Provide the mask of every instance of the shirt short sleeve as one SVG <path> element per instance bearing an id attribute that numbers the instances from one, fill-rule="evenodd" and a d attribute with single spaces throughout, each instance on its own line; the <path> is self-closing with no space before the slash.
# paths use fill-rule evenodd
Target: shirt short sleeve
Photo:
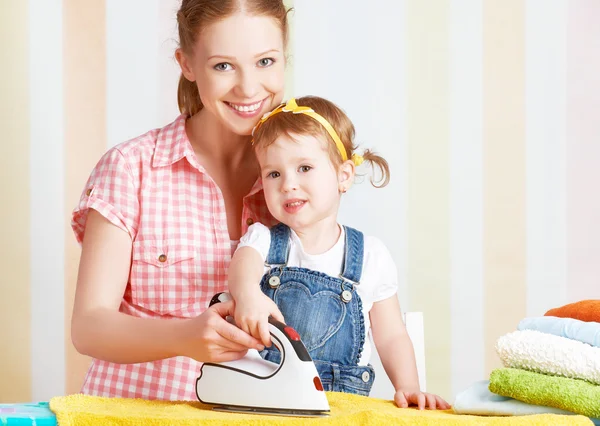
<path id="1" fill-rule="evenodd" d="M 262 259 L 266 260 L 270 248 L 271 236 L 269 228 L 262 224 L 257 222 L 250 226 L 247 232 L 242 237 L 236 251 L 243 247 L 252 247 L 260 253 Z"/>
<path id="2" fill-rule="evenodd" d="M 374 268 L 377 272 L 377 276 L 372 293 L 374 302 L 382 301 L 392 296 L 397 293 L 398 285 L 398 274 L 396 265 L 389 250 L 382 241 L 374 237 L 365 237 L 365 246 L 370 246 L 368 250 L 374 264 Z"/>
<path id="3" fill-rule="evenodd" d="M 139 210 L 138 189 L 130 168 L 123 154 L 115 147 L 106 152 L 99 161 L 91 173 L 81 195 L 79 202 L 73 212 L 71 225 L 79 244 L 83 241 L 86 223 L 89 209 L 94 209 L 116 226 L 128 233 L 133 240 L 137 230 Z"/>

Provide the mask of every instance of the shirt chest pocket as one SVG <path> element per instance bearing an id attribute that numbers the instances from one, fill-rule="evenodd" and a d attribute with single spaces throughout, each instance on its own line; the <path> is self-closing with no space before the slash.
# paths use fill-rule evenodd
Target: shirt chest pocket
<path id="1" fill-rule="evenodd" d="M 199 276 L 200 272 L 198 251 L 196 247 L 184 248 L 171 245 L 143 242 L 133 242 L 133 255 L 130 279 L 131 297 L 131 302 L 135 305 L 161 315 L 180 316 L 194 310 L 192 305 L 200 303 L 200 295 Z"/>

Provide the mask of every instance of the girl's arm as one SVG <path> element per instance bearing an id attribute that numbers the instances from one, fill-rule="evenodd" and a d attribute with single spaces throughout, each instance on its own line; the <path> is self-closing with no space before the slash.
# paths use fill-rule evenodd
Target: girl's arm
<path id="1" fill-rule="evenodd" d="M 233 314 L 233 302 L 215 304 L 201 315 L 191 319 L 151 319 L 135 317 L 118 312 L 127 283 L 131 264 L 132 243 L 128 234 L 112 224 L 95 210 L 90 209 L 86 223 L 71 325 L 71 335 L 74 346 L 81 353 L 95 358 L 118 363 L 135 363 L 151 361 L 181 355 L 190 357 L 202 362 L 219 362 L 241 358 L 248 348 L 262 349 L 258 341 L 227 322 L 223 317 Z"/>
<path id="2" fill-rule="evenodd" d="M 375 303 L 370 313 L 370 317 L 374 342 L 385 370 L 396 391 L 394 399 L 398 407 L 405 407 L 411 403 L 417 405 L 421 409 L 428 407 L 433 409 L 437 408 L 446 409 L 450 407 L 448 403 L 438 396 L 420 392 L 416 363 L 413 346 L 403 321 L 397 295 L 393 296 Z"/>
<path id="3" fill-rule="evenodd" d="M 246 246 L 237 250 L 234 254 L 228 272 L 229 292 L 235 300 L 240 299 L 249 293 L 254 294 L 260 291 L 259 284 L 263 274 L 264 265 L 260 253 L 252 247 Z"/>
<path id="4" fill-rule="evenodd" d="M 374 303 L 370 316 L 374 342 L 387 375 L 396 390 L 401 389 L 409 391 L 419 391 L 419 382 L 413 346 L 403 321 L 397 296 L 393 295 L 387 299 Z"/>
<path id="5" fill-rule="evenodd" d="M 283 316 L 276 305 L 270 298 L 263 294 L 259 286 L 264 271 L 264 263 L 259 251 L 249 246 L 245 246 L 238 249 L 234 254 L 229 269 L 229 291 L 236 304 L 234 317 L 237 325 L 243 330 L 261 341 L 266 346 L 271 346 L 271 341 L 268 326 L 268 319 L 269 315 L 282 322 L 284 321 Z"/>

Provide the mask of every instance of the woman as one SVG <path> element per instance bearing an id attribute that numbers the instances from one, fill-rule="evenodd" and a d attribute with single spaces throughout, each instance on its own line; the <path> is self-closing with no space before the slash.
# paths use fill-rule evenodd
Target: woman
<path id="1" fill-rule="evenodd" d="M 180 42 L 176 57 L 182 71 L 178 93 L 181 115 L 172 123 L 114 147 L 105 154 L 93 170 L 73 215 L 73 229 L 82 249 L 72 322 L 72 339 L 77 351 L 95 358 L 81 389 L 84 393 L 102 396 L 176 400 L 195 400 L 195 383 L 201 362 L 220 362 L 241 358 L 248 348 L 262 349 L 260 342 L 227 322 L 224 317 L 233 313 L 232 304 L 217 304 L 206 310 L 211 296 L 226 289 L 228 264 L 238 240 L 252 222 L 272 223 L 258 179 L 258 166 L 250 144 L 251 131 L 261 116 L 280 103 L 283 96 L 287 18 L 287 12 L 281 0 L 184 0 L 177 14 Z"/>

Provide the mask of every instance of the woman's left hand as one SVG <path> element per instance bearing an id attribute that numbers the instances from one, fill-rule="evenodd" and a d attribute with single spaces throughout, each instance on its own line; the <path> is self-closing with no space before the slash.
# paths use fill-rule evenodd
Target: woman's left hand
<path id="1" fill-rule="evenodd" d="M 421 410 L 427 408 L 434 410 L 439 409 L 445 410 L 450 408 L 450 405 L 443 399 L 441 397 L 434 394 L 417 391 L 404 391 L 400 389 L 395 393 L 394 400 L 397 406 L 401 408 L 406 408 L 411 405 L 416 405 Z"/>

